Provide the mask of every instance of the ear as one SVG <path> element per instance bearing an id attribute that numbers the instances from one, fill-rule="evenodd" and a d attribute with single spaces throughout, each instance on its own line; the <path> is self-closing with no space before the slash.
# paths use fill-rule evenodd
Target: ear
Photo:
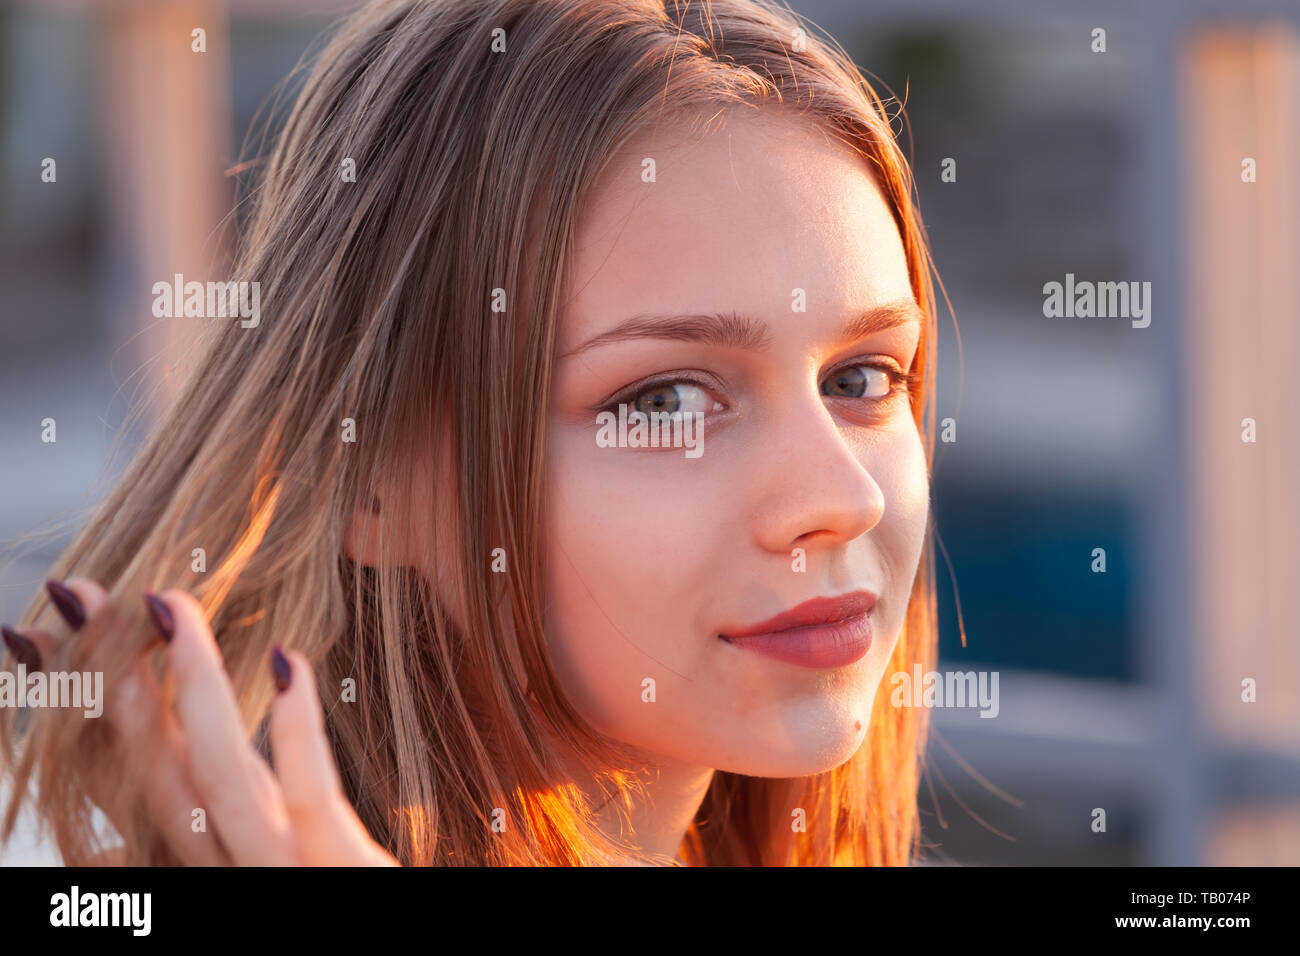
<path id="1" fill-rule="evenodd" d="M 378 493 L 372 499 L 368 508 L 357 508 L 350 517 L 345 530 L 343 546 L 346 554 L 355 562 L 363 566 L 375 567 L 381 564 L 381 548 L 387 552 L 387 563 L 402 565 L 411 563 L 414 557 L 414 545 L 411 524 L 395 521 L 391 509 L 385 509 Z"/>
<path id="2" fill-rule="evenodd" d="M 359 504 L 348 519 L 343 538 L 344 552 L 357 564 L 368 567 L 391 566 L 412 568 L 424 575 L 457 622 L 464 621 L 464 609 L 459 590 L 455 585 L 455 558 L 458 553 L 457 502 L 453 492 L 455 477 L 446 429 L 439 431 L 436 442 L 430 442 L 403 463 L 401 472 L 380 470 L 371 480 L 377 483 L 375 498 Z"/>
<path id="3" fill-rule="evenodd" d="M 379 519 L 383 508 L 377 494 L 372 500 L 369 510 L 355 509 L 348 521 L 344 537 L 344 551 L 351 560 L 363 566 L 374 566 L 378 564 L 378 551 Z"/>

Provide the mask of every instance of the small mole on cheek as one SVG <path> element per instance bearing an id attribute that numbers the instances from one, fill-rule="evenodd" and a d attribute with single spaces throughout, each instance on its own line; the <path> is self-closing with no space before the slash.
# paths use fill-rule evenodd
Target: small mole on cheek
<path id="1" fill-rule="evenodd" d="M 860 720 L 855 720 L 855 731 L 861 731 L 862 727 L 862 724 Z"/>

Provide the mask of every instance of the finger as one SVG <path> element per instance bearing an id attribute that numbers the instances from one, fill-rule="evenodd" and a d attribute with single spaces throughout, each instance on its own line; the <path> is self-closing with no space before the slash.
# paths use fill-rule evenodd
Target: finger
<path id="1" fill-rule="evenodd" d="M 112 726 L 121 744 L 126 771 L 144 781 L 144 797 L 151 816 L 168 845 L 186 866 L 228 866 L 231 860 L 214 833 L 203 827 L 195 829 L 195 811 L 204 805 L 189 773 L 188 747 L 176 717 L 165 704 L 162 692 L 147 658 L 142 656 L 133 671 L 123 680 L 114 699 Z"/>
<path id="2" fill-rule="evenodd" d="M 106 704 L 106 715 L 120 745 L 119 758 L 129 773 L 141 782 L 145 803 L 168 844 L 185 864 L 211 866 L 227 864 L 230 859 L 212 832 L 193 831 L 193 810 L 201 805 L 198 794 L 187 775 L 187 757 L 183 734 L 174 716 L 163 704 L 163 695 L 147 658 L 143 654 Z M 70 627 L 77 629 L 97 618 L 111 602 L 107 592 L 93 579 L 75 576 L 61 583 L 52 579 L 46 583 L 53 604 Z M 96 789 L 108 800 L 104 784 L 96 777 Z"/>
<path id="3" fill-rule="evenodd" d="M 64 623 L 73 631 L 79 630 L 93 612 L 103 605 L 107 599 L 102 589 L 92 581 L 82 578 L 71 578 L 67 583 L 50 578 L 44 583 L 50 601 Z M 61 640 L 56 635 L 45 629 L 28 629 L 20 632 L 5 626 L 4 638 L 15 658 L 26 665 L 29 670 L 45 669 Z"/>
<path id="4" fill-rule="evenodd" d="M 43 669 L 44 661 L 48 659 L 52 638 L 45 632 L 30 630 L 20 632 L 6 625 L 0 628 L 4 644 L 16 663 L 22 665 L 29 672 Z"/>
<path id="5" fill-rule="evenodd" d="M 201 607 L 191 595 L 181 589 L 169 589 L 156 596 L 167 605 L 174 622 L 173 636 L 167 650 L 176 685 L 176 710 L 188 746 L 190 775 L 220 839 L 237 865 L 291 865 L 297 856 L 291 828 L 278 785 L 268 766 L 250 745 L 221 656 Z"/>
<path id="6" fill-rule="evenodd" d="M 140 782 L 145 803 L 167 842 L 186 865 L 222 865 L 230 860 L 213 833 L 192 830 L 193 809 L 201 805 L 195 787 L 188 781 L 186 750 L 178 722 L 164 705 L 161 690 L 147 658 L 143 654 L 106 702 L 104 717 L 109 722 L 118 745 L 112 758 L 101 761 L 100 772 L 87 775 L 86 791 L 117 826 L 125 810 L 117 784 L 123 770 Z M 94 579 L 75 576 L 61 582 L 51 578 L 45 583 L 52 602 L 69 628 L 80 631 L 89 621 L 98 620 L 112 599 Z M 47 632 L 32 632 L 47 663 L 59 639 Z"/>
<path id="7" fill-rule="evenodd" d="M 107 595 L 97 583 L 87 578 L 74 577 L 62 582 L 53 578 L 47 579 L 45 586 L 51 602 L 70 629 L 76 631 L 107 602 Z"/>
<path id="8" fill-rule="evenodd" d="M 51 604 L 71 632 L 92 635 L 97 649 L 113 653 L 135 646 L 125 639 L 132 635 L 116 604 L 98 582 L 88 578 L 73 576 L 62 582 L 52 578 L 45 581 Z M 67 635 L 61 632 L 39 631 L 40 647 L 46 667 L 52 663 L 52 656 L 66 643 Z"/>
<path id="9" fill-rule="evenodd" d="M 280 690 L 271 707 L 269 732 L 275 771 L 305 865 L 375 865 L 383 861 L 374 851 L 379 850 L 345 796 L 326 734 L 314 676 L 308 660 L 300 653 L 292 651 L 282 652 L 277 646 L 272 653 L 272 668 Z"/>

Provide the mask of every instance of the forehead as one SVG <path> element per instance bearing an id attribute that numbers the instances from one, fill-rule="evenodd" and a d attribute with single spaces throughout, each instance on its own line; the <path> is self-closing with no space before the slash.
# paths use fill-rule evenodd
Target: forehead
<path id="1" fill-rule="evenodd" d="M 707 133 L 690 135 L 685 126 L 664 125 L 638 134 L 612 158 L 580 213 L 571 270 L 570 298 L 560 339 L 566 344 L 599 332 L 632 312 L 669 312 L 689 310 L 734 310 L 766 318 L 789 312 L 795 288 L 804 290 L 810 309 L 849 313 L 877 303 L 910 298 L 911 290 L 903 247 L 892 213 L 866 160 L 807 119 L 784 109 L 732 110 Z"/>

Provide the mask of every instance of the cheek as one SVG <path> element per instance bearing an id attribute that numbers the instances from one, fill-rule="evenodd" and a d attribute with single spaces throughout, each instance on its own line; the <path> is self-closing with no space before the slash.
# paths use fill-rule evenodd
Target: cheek
<path id="1" fill-rule="evenodd" d="M 546 628 L 549 653 L 565 693 L 596 728 L 625 737 L 629 721 L 640 721 L 642 682 L 652 676 L 661 687 L 665 673 L 692 674 L 709 646 L 701 642 L 685 609 L 694 606 L 720 531 L 720 515 L 710 506 L 709 475 L 700 463 L 670 453 L 600 449 L 567 437 L 553 441 L 550 451 L 544 513 Z"/>
<path id="2" fill-rule="evenodd" d="M 872 539 L 886 576 L 884 597 L 889 605 L 882 608 L 895 634 L 902 625 L 924 544 L 930 508 L 930 485 L 924 449 L 919 433 L 910 422 L 896 430 L 885 433 L 862 458 L 863 464 L 880 487 L 885 501 L 885 510 L 878 525 L 867 537 Z"/>

